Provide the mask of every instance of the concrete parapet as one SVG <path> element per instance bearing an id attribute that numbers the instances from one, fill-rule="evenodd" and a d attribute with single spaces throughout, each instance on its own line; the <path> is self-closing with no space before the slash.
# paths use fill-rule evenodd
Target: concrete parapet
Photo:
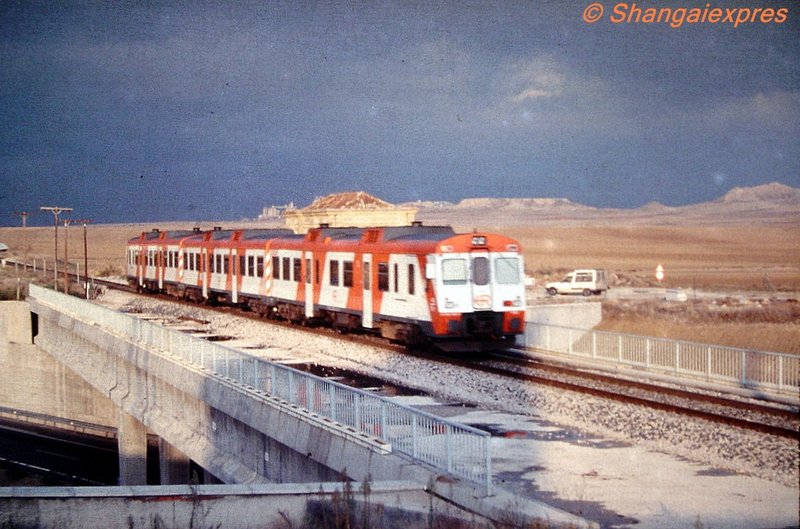
<path id="1" fill-rule="evenodd" d="M 290 526 L 287 521 L 299 525 L 312 503 L 323 501 L 330 502 L 336 490 L 340 498 L 344 492 L 342 483 L 316 483 L 281 485 L 230 485 L 106 487 L 66 487 L 0 488 L 0 527 L 56 527 L 63 529 L 180 529 L 219 527 L 227 529 L 246 529 Z M 428 495 L 419 484 L 408 482 L 375 482 L 369 486 L 369 505 L 382 508 L 374 511 L 395 516 L 423 520 L 432 505 L 437 513 L 463 518 L 472 516 L 464 511 Z M 359 484 L 352 485 L 352 499 L 359 503 L 352 509 L 352 516 L 362 513 L 365 496 Z"/>
<path id="2" fill-rule="evenodd" d="M 567 327 L 575 329 L 590 330 L 600 323 L 602 319 L 602 307 L 600 302 L 577 302 L 573 303 L 564 303 L 545 305 L 537 305 L 529 306 L 526 311 L 526 323 Z M 525 336 L 518 338 L 518 344 L 531 349 L 545 349 L 549 346 L 556 346 L 567 348 L 569 344 L 565 343 L 553 343 L 550 338 L 541 334 L 540 328 L 536 325 L 526 325 Z M 575 334 L 574 339 L 579 339 L 582 334 Z"/>

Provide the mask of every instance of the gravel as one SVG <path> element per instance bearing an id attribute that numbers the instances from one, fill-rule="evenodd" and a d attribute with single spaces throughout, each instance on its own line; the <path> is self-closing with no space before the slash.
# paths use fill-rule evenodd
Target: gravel
<path id="1" fill-rule="evenodd" d="M 130 312 L 143 313 L 175 322 L 184 317 L 210 322 L 206 325 L 194 323 L 215 334 L 234 336 L 226 345 L 243 349 L 248 353 L 270 360 L 302 360 L 353 371 L 421 391 L 446 402 L 462 403 L 485 409 L 527 416 L 584 432 L 588 436 L 597 436 L 642 446 L 648 449 L 736 473 L 758 477 L 795 488 L 800 476 L 800 448 L 796 441 L 746 431 L 736 428 L 678 416 L 664 412 L 610 401 L 596 397 L 530 384 L 368 346 L 307 333 L 301 330 L 266 324 L 249 319 L 190 306 L 144 298 L 116 291 L 107 291 L 98 302 L 111 308 Z M 183 318 L 180 328 L 187 328 L 192 322 Z"/>

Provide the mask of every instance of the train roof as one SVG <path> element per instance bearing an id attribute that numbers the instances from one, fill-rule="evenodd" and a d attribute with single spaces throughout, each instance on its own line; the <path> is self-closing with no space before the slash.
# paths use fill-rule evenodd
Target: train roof
<path id="1" fill-rule="evenodd" d="M 411 225 L 413 226 L 393 227 L 388 227 L 383 229 L 383 241 L 390 241 L 419 240 L 426 241 L 437 241 L 451 237 L 456 234 L 451 226 L 433 226 Z"/>
<path id="2" fill-rule="evenodd" d="M 421 241 L 434 242 L 449 238 L 456 234 L 451 226 L 424 226 L 420 223 L 415 223 L 409 226 L 371 227 L 367 228 L 353 227 L 322 227 L 309 230 L 307 237 L 310 242 L 319 241 L 347 241 L 369 243 L 398 241 L 402 242 Z"/>
<path id="3" fill-rule="evenodd" d="M 284 238 L 295 235 L 293 231 L 288 229 L 249 229 L 244 231 L 241 237 L 241 240 L 267 240 L 275 238 Z"/>

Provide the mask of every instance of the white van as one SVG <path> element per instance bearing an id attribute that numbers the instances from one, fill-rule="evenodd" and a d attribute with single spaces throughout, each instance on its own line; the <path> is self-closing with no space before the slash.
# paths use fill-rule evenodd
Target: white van
<path id="1" fill-rule="evenodd" d="M 603 269 L 580 269 L 572 271 L 568 274 L 560 281 L 547 283 L 545 286 L 546 292 L 551 295 L 562 294 L 581 294 L 585 296 L 589 296 L 593 294 L 599 295 L 608 290 L 607 272 Z"/>

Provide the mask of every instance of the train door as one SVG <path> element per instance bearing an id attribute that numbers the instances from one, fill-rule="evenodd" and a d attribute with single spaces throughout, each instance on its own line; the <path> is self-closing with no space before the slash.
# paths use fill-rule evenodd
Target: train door
<path id="1" fill-rule="evenodd" d="M 235 304 L 238 303 L 238 279 L 242 272 L 239 268 L 238 250 L 234 248 L 231 251 L 228 271 L 228 275 L 230 282 L 231 302 Z"/>
<path id="2" fill-rule="evenodd" d="M 201 249 L 201 264 L 200 266 L 201 270 L 199 275 L 202 291 L 203 298 L 208 299 L 208 285 L 209 277 L 206 275 L 209 274 L 210 265 L 208 257 L 208 251 L 205 247 Z"/>
<path id="3" fill-rule="evenodd" d="M 471 271 L 472 305 L 475 310 L 491 310 L 492 304 L 492 293 L 489 252 L 483 251 L 478 251 L 470 253 Z"/>
<path id="4" fill-rule="evenodd" d="M 305 275 L 304 279 L 305 287 L 305 314 L 306 318 L 312 318 L 314 315 L 314 308 L 313 281 L 314 281 L 312 265 L 313 260 L 313 256 L 312 252 L 304 252 L 303 256 L 305 264 Z"/>
<path id="5" fill-rule="evenodd" d="M 373 328 L 373 306 L 371 273 L 372 265 L 371 254 L 364 254 L 362 262 L 363 266 L 362 295 L 362 326 L 366 328 Z"/>

